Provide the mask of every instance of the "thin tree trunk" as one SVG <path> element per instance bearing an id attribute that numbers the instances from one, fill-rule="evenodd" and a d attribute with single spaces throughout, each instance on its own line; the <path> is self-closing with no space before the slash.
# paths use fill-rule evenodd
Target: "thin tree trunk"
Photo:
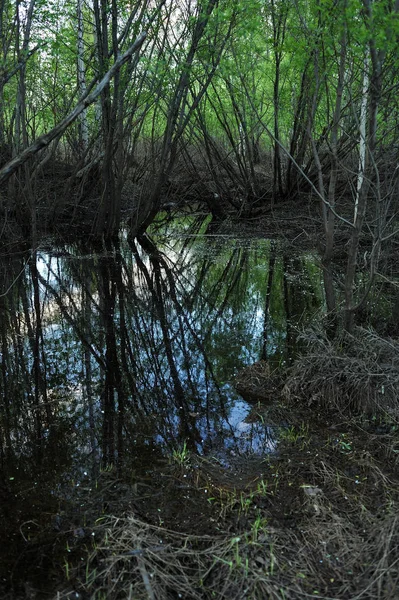
<path id="1" fill-rule="evenodd" d="M 369 63 L 368 56 L 366 56 L 364 62 L 364 68 L 363 83 L 361 104 L 359 128 L 360 139 L 359 142 L 359 161 L 355 205 L 354 218 L 356 219 L 360 194 L 364 180 L 365 172 L 366 148 L 366 136 L 367 114 L 367 110 L 369 86 Z"/>
<path id="2" fill-rule="evenodd" d="M 77 68 L 78 84 L 80 97 L 84 97 L 87 91 L 85 70 L 84 51 L 84 31 L 83 8 L 83 0 L 77 0 L 77 23 L 78 27 L 77 38 Z M 78 118 L 79 120 L 79 144 L 81 153 L 83 154 L 87 151 L 89 137 L 87 115 L 87 109 L 84 109 Z"/>
<path id="3" fill-rule="evenodd" d="M 205 81 L 201 86 L 191 105 L 187 111 L 187 99 L 190 87 L 190 73 L 201 40 L 206 30 L 211 15 L 219 0 L 209 0 L 206 9 L 198 18 L 194 30 L 190 46 L 184 61 L 184 65 L 173 95 L 167 117 L 167 123 L 164 131 L 161 155 L 158 168 L 159 174 L 153 189 L 148 207 L 138 223 L 131 220 L 132 233 L 143 232 L 153 220 L 159 210 L 162 187 L 167 180 L 176 160 L 178 144 L 184 132 L 191 115 L 198 106 L 202 98 L 210 85 L 231 30 L 230 27 L 221 45 L 217 55 L 214 59 L 211 69 Z"/>
<path id="4" fill-rule="evenodd" d="M 284 3 L 276 7 L 275 0 L 271 0 L 271 13 L 273 28 L 273 40 L 275 64 L 275 72 L 273 86 L 274 127 L 274 133 L 275 141 L 274 145 L 273 174 L 273 201 L 283 196 L 281 151 L 280 130 L 279 124 L 280 114 L 280 87 L 281 63 L 283 54 L 282 47 L 285 38 L 288 9 Z M 275 13 L 278 9 L 278 14 Z"/>
<path id="5" fill-rule="evenodd" d="M 354 300 L 354 291 L 360 240 L 366 214 L 372 171 L 374 167 L 375 153 L 377 142 L 377 119 L 382 87 L 382 67 L 387 53 L 383 50 L 377 51 L 375 39 L 371 37 L 369 44 L 371 67 L 371 71 L 368 102 L 369 106 L 368 127 L 366 138 L 366 148 L 364 164 L 364 175 L 361 186 L 358 191 L 354 219 L 354 227 L 349 247 L 348 258 L 345 281 L 345 328 L 352 333 L 355 323 L 355 314 L 361 303 L 356 304 Z M 373 18 L 373 0 L 363 0 L 368 22 L 371 29 Z M 396 1 L 394 11 L 399 12 L 399 2 Z M 378 258 L 378 253 L 374 260 Z"/>
<path id="6" fill-rule="evenodd" d="M 92 92 L 80 100 L 74 109 L 59 123 L 47 133 L 40 136 L 32 144 L 4 166 L 0 171 L 0 184 L 6 181 L 28 160 L 41 150 L 49 145 L 51 141 L 63 134 L 70 125 L 76 120 L 80 113 L 97 100 L 104 88 L 114 76 L 121 66 L 130 60 L 132 55 L 138 51 L 142 45 L 146 37 L 146 33 L 142 33 L 128 50 L 124 54 L 120 56 Z M 93 81 L 90 89 L 96 84 Z"/>
<path id="7" fill-rule="evenodd" d="M 332 269 L 332 263 L 334 248 L 335 224 L 335 216 L 334 211 L 336 203 L 336 190 L 338 171 L 338 144 L 339 130 L 341 119 L 341 112 L 342 100 L 345 78 L 345 70 L 347 46 L 347 37 L 346 26 L 344 26 L 340 43 L 340 55 L 339 70 L 335 106 L 330 138 L 331 158 L 330 177 L 328 191 L 328 205 L 323 204 L 322 209 L 324 216 L 325 238 L 326 242 L 323 260 L 323 266 L 324 284 L 327 306 L 327 308 L 330 314 L 335 313 L 336 306 L 334 285 Z"/>

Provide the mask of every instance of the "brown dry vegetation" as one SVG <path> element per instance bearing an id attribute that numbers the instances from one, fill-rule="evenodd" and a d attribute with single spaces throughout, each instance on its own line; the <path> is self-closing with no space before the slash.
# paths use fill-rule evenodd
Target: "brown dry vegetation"
<path id="1" fill-rule="evenodd" d="M 307 348 L 291 370 L 285 386 L 284 394 L 288 400 L 297 400 L 326 409 L 336 411 L 344 416 L 349 414 L 366 412 L 370 415 L 383 415 L 397 420 L 399 416 L 398 396 L 399 392 L 399 344 L 396 339 L 382 338 L 371 330 L 357 328 L 355 336 L 343 331 L 333 341 L 320 331 L 309 331 L 302 335 L 302 340 L 307 344 Z"/>
<path id="2" fill-rule="evenodd" d="M 188 456 L 179 464 L 174 463 L 143 490 L 141 486 L 131 488 L 130 507 L 114 506 L 114 512 L 102 516 L 86 531 L 96 542 L 79 549 L 75 555 L 85 554 L 83 562 L 70 565 L 70 587 L 55 597 L 61 599 L 80 597 L 96 599 L 105 598 L 166 599 L 170 598 L 289 599 L 303 598 L 370 599 L 396 599 L 399 580 L 399 533 L 397 512 L 399 496 L 398 452 L 399 442 L 395 426 L 387 425 L 379 432 L 365 430 L 361 423 L 327 426 L 314 418 L 308 427 L 300 420 L 311 415 L 297 413 L 292 425 L 282 430 L 278 454 L 268 459 L 238 459 L 227 467 L 215 461 Z M 113 489 L 123 491 L 123 485 L 114 480 Z M 270 420 L 268 409 L 261 409 L 263 419 Z M 168 510 L 168 502 L 174 505 L 174 510 Z"/>

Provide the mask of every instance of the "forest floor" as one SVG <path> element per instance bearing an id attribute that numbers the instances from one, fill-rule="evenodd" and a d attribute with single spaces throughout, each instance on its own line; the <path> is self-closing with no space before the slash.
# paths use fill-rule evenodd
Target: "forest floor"
<path id="1" fill-rule="evenodd" d="M 57 598 L 211 599 L 269 598 L 282 600 L 303 598 L 356 599 L 397 599 L 399 576 L 399 430 L 393 423 L 355 419 L 336 421 L 324 413 L 298 407 L 290 412 L 290 425 L 277 430 L 277 451 L 265 457 L 231 457 L 228 463 L 212 457 L 199 457 L 182 448 L 167 462 L 153 465 L 142 474 L 103 472 L 91 493 L 80 491 L 80 522 L 72 530 L 58 535 L 68 544 L 68 555 L 63 570 L 69 581 Z M 254 406 L 252 417 L 270 424 L 287 412 L 287 406 L 282 403 Z"/>

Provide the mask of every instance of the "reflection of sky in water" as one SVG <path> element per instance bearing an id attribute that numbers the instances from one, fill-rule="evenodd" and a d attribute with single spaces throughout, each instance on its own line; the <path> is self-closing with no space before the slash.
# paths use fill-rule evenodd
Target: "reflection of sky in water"
<path id="1" fill-rule="evenodd" d="M 223 414 L 209 426 L 209 418 L 196 412 L 193 418 L 199 436 L 195 447 L 201 455 L 224 456 L 237 456 L 250 454 L 263 455 L 275 451 L 276 445 L 276 436 L 273 428 L 267 426 L 261 421 L 247 423 L 246 419 L 251 411 L 251 406 L 246 402 L 231 388 L 231 398 L 223 404 Z M 179 416 L 168 414 L 168 424 L 163 433 L 159 433 L 156 437 L 157 442 L 164 445 L 173 433 L 179 429 Z"/>
<path id="2" fill-rule="evenodd" d="M 158 241 L 163 262 L 158 264 L 137 245 L 142 266 L 137 263 L 126 241 L 122 239 L 119 260 L 115 253 L 82 255 L 72 246 L 55 255 L 43 251 L 37 262 L 41 283 L 44 343 L 47 359 L 47 389 L 54 397 L 61 389 L 64 403 L 69 401 L 68 414 L 72 414 L 73 405 L 78 412 L 77 420 L 82 440 L 89 428 L 87 414 L 88 396 L 84 364 L 86 347 L 82 340 L 82 332 L 89 331 L 91 347 L 103 361 L 107 353 L 105 333 L 111 322 L 117 345 L 119 377 L 134 374 L 136 390 L 134 396 L 127 391 L 125 419 L 130 422 L 132 437 L 146 444 L 160 444 L 170 450 L 182 445 L 185 436 L 190 436 L 199 454 L 232 456 L 248 454 L 264 455 L 274 450 L 275 444 L 272 428 L 257 420 L 250 406 L 234 390 L 232 382 L 237 372 L 260 358 L 265 325 L 265 302 L 271 247 L 268 240 L 244 240 L 202 236 L 195 238 L 184 237 Z M 306 309 L 306 294 L 318 287 L 313 264 L 308 254 L 302 262 L 296 258 L 295 270 L 302 269 L 302 279 L 287 272 L 284 283 L 281 253 L 277 253 L 267 327 L 268 353 L 272 356 L 284 353 L 287 339 L 285 307 L 302 301 L 297 313 L 302 314 Z M 92 355 L 90 359 L 93 410 L 101 432 L 102 413 L 99 400 L 104 386 L 104 372 Z M 119 304 L 120 283 L 100 279 L 105 276 L 110 277 L 119 270 L 123 287 L 123 322 L 126 356 L 121 355 L 121 308 Z M 185 396 L 184 419 L 176 397 L 176 375 Z M 104 299 L 104 288 L 114 293 L 115 303 L 110 315 Z M 84 287 L 90 282 L 90 304 L 83 317 Z M 63 300 L 63 310 L 58 304 L 57 296 Z M 118 395 L 115 389 L 114 396 L 117 410 Z M 156 286 L 157 268 L 161 278 Z M 297 293 L 304 282 L 303 293 Z M 143 419 L 147 424 L 141 432 Z M 163 326 L 159 303 L 163 311 Z M 308 271 L 313 273 L 311 284 Z"/>
<path id="3" fill-rule="evenodd" d="M 245 454 L 249 453 L 260 454 L 267 454 L 275 449 L 275 437 L 272 430 L 266 426 L 261 422 L 246 422 L 245 419 L 248 415 L 250 411 L 250 406 L 244 400 L 236 400 L 233 404 L 226 424 L 232 433 L 232 439 L 228 444 L 228 448 L 232 453 L 236 450 L 238 454 Z"/>

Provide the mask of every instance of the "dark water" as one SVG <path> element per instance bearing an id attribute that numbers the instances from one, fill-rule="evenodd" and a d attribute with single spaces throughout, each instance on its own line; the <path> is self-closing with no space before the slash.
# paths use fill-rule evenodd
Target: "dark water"
<path id="1" fill-rule="evenodd" d="M 18 252 L 0 257 L 0 301 L 1 326 L 0 401 L 2 540 L 9 544 L 27 537 L 57 510 L 59 498 L 70 485 L 89 485 L 98 468 L 114 463 L 140 473 L 150 473 L 157 463 L 185 447 L 198 453 L 228 459 L 229 455 L 273 452 L 275 442 L 272 429 L 253 418 L 245 420 L 252 408 L 233 388 L 234 375 L 244 367 L 264 357 L 274 366 L 289 360 L 295 352 L 295 327 L 304 325 L 323 305 L 321 278 L 316 259 L 310 254 L 291 256 L 275 241 L 256 239 L 235 239 L 228 236 L 191 235 L 189 218 L 140 242 L 122 239 L 119 245 L 81 246 L 58 243 L 42 247 L 35 253 Z M 48 490 L 45 511 L 41 503 L 40 491 Z"/>

